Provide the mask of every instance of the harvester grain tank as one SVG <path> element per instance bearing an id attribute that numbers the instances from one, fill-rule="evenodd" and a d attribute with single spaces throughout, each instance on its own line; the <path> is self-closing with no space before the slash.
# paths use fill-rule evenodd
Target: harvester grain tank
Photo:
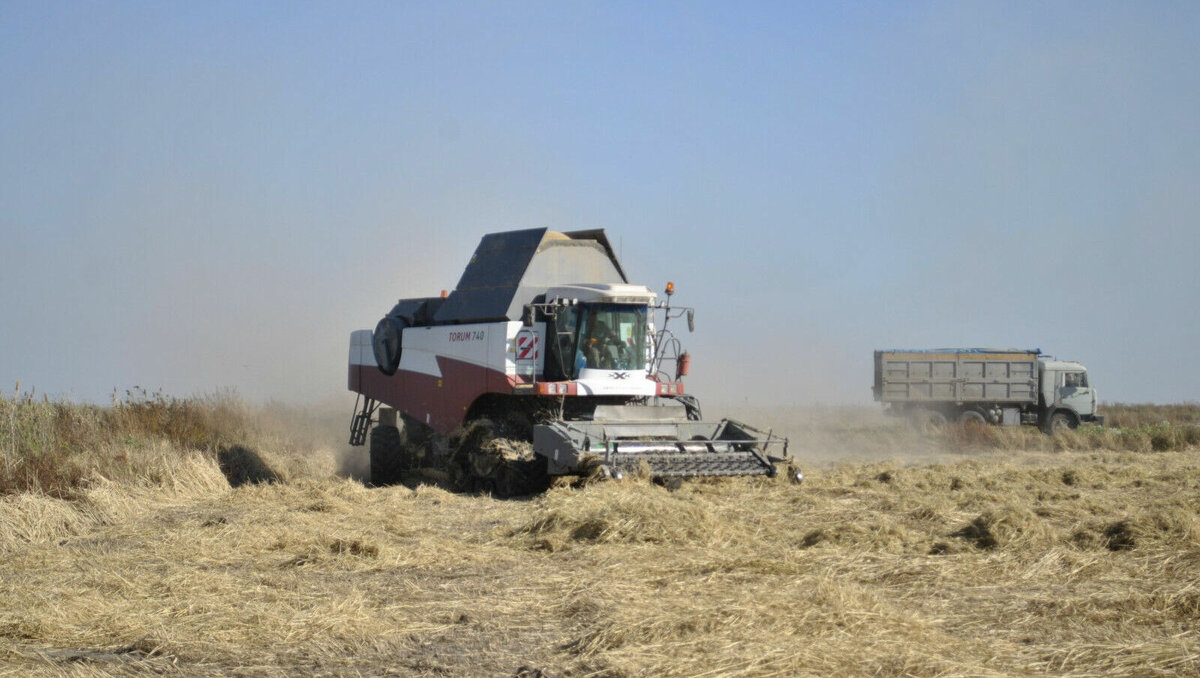
<path id="1" fill-rule="evenodd" d="M 512 495 L 537 491 L 550 476 L 596 472 L 617 477 L 640 470 L 657 477 L 749 475 L 775 475 L 787 452 L 787 439 L 731 419 L 703 420 L 698 401 L 685 391 L 683 380 L 690 360 L 668 325 L 683 317 L 693 329 L 693 309 L 670 305 L 673 285 L 662 300 L 647 286 L 630 283 L 603 230 L 564 232 L 534 229 L 484 235 L 455 289 L 444 296 L 402 299 L 371 329 L 351 333 L 348 387 L 359 395 L 351 428 L 351 444 L 370 442 L 371 475 L 375 483 L 393 482 L 412 472 L 440 476 L 454 486 Z"/>
<path id="2" fill-rule="evenodd" d="M 918 426 L 925 429 L 937 428 L 949 422 L 1007 425 L 1037 425 L 1047 432 L 1076 427 L 1082 423 L 1103 424 L 1104 418 L 1097 414 L 1097 392 L 1090 384 L 1086 368 L 1080 362 L 1055 360 L 1038 350 L 954 348 L 950 349 L 891 350 L 874 352 L 875 376 L 873 391 L 875 400 L 885 403 L 891 413 L 911 417 Z"/>

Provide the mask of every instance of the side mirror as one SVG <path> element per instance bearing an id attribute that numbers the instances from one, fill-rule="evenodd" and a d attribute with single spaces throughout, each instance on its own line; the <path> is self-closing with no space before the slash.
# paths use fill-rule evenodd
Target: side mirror
<path id="1" fill-rule="evenodd" d="M 687 314 L 687 321 L 689 332 L 694 332 L 694 309 L 688 309 Z"/>
<path id="2" fill-rule="evenodd" d="M 526 305 L 522 315 L 522 323 L 525 328 L 533 327 L 534 323 L 534 307 Z"/>

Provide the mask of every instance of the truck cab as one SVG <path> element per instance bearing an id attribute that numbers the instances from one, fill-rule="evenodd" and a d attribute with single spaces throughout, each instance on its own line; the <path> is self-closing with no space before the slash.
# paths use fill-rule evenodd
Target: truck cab
<path id="1" fill-rule="evenodd" d="M 1038 365 L 1041 389 L 1040 395 L 1045 413 L 1043 420 L 1050 431 L 1065 427 L 1073 428 L 1083 422 L 1103 423 L 1103 417 L 1097 415 L 1098 401 L 1096 390 L 1090 386 L 1086 368 L 1079 361 L 1039 360 Z"/>

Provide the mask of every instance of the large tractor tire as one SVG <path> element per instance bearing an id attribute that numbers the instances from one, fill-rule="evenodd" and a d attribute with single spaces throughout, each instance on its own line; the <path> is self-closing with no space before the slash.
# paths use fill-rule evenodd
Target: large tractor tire
<path id="1" fill-rule="evenodd" d="M 527 496 L 542 493 L 550 487 L 550 479 L 547 468 L 548 460 L 534 452 L 532 442 L 497 439 L 493 444 L 506 444 L 508 448 L 497 451 L 503 458 L 503 462 L 498 464 L 491 480 L 493 494 L 502 498 Z"/>
<path id="2" fill-rule="evenodd" d="M 527 496 L 545 491 L 551 485 L 547 470 L 547 460 L 534 452 L 531 442 L 523 437 L 509 437 L 512 426 L 500 426 L 487 419 L 479 419 L 468 425 L 452 443 L 448 469 L 457 489 L 463 491 L 488 492 L 499 498 Z"/>
<path id="3" fill-rule="evenodd" d="M 399 482 L 404 469 L 402 443 L 399 429 L 395 426 L 383 425 L 377 425 L 371 430 L 369 442 L 370 474 L 371 483 L 376 486 L 390 485 Z"/>

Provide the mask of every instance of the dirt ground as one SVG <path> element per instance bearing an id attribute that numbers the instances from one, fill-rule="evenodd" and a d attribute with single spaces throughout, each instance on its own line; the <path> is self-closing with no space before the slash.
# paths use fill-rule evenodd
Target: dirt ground
<path id="1" fill-rule="evenodd" d="M 141 451 L 149 472 L 135 482 L 93 479 L 79 496 L 64 500 L 32 492 L 0 496 L 0 675 L 108 675 L 695 676 L 1197 675 L 1200 669 L 1200 466 L 1196 448 L 1168 451 L 951 449 L 879 421 L 832 425 L 791 421 L 797 457 L 810 456 L 802 488 L 778 479 L 687 482 L 675 491 L 641 480 L 555 488 L 543 496 L 511 501 L 453 494 L 432 486 L 373 488 L 335 474 L 352 464 L 332 453 L 291 466 L 283 453 L 258 450 L 280 473 L 232 488 L 217 456 L 185 454 L 162 442 Z M 852 461 L 837 461 L 840 444 Z"/>

